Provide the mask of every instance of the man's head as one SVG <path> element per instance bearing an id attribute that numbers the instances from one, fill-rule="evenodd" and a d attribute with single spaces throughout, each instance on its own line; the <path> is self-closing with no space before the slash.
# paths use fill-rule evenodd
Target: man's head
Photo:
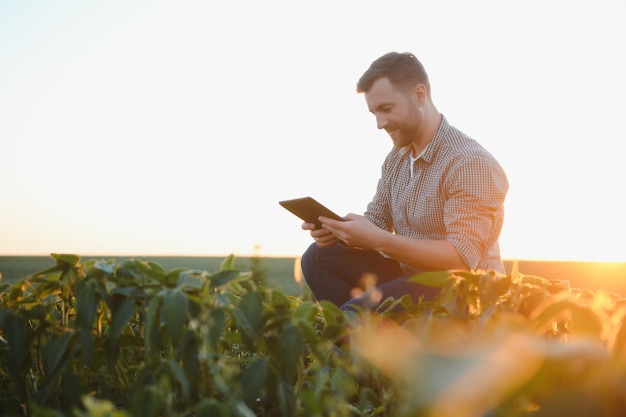
<path id="1" fill-rule="evenodd" d="M 416 57 L 411 53 L 407 52 L 404 53 L 393 52 L 383 55 L 372 63 L 366 72 L 362 75 L 357 84 L 357 93 L 367 93 L 371 88 L 374 82 L 379 79 L 386 77 L 397 90 L 412 90 L 417 84 L 423 84 L 426 88 L 429 97 L 430 99 L 430 85 L 427 73 L 422 65 Z"/>
<path id="2" fill-rule="evenodd" d="M 441 116 L 431 101 L 429 80 L 424 68 L 413 54 L 392 52 L 382 56 L 372 63 L 357 84 L 357 91 L 364 94 L 369 111 L 376 117 L 377 128 L 386 130 L 396 147 L 413 146 L 414 156 L 418 155 L 433 137 L 441 121 Z"/>

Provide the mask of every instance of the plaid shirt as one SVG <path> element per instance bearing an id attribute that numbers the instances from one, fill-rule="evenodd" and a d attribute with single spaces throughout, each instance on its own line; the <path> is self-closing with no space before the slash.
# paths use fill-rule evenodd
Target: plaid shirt
<path id="1" fill-rule="evenodd" d="M 505 198 L 509 184 L 505 173 L 497 161 L 480 144 L 449 124 L 444 117 L 437 132 L 420 157 L 414 163 L 414 177 L 410 176 L 410 147 L 392 149 L 384 161 L 375 196 L 368 205 L 365 216 L 379 227 L 403 236 L 421 239 L 450 241 L 468 268 L 474 270 L 482 269 L 505 272 L 501 258 L 498 241 L 503 222 Z M 418 273 L 419 269 L 403 264 L 403 268 L 407 274 Z"/>

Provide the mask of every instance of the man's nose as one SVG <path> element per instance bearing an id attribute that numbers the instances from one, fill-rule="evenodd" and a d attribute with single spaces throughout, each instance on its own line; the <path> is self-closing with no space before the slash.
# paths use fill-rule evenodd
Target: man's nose
<path id="1" fill-rule="evenodd" d="M 381 115 L 376 115 L 377 127 L 379 129 L 384 129 L 387 124 L 387 118 Z"/>

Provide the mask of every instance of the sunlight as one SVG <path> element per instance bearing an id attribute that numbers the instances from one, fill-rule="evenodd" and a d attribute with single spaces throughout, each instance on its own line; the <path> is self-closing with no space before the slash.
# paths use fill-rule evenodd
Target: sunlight
<path id="1" fill-rule="evenodd" d="M 622 176 L 622 154 L 614 132 L 620 132 L 626 93 L 626 61 L 617 53 L 626 34 L 626 6 L 608 0 L 570 5 L 565 19 L 559 5 L 535 1 L 507 9 L 495 1 L 482 4 L 498 15 L 496 20 L 476 6 L 452 0 L 460 14 L 448 15 L 449 2 L 407 6 L 399 21 L 381 22 L 376 8 L 361 7 L 355 20 L 354 4 L 323 2 L 305 12 L 283 0 L 266 3 L 193 2 L 177 6 L 161 1 L 124 5 L 85 5 L 78 8 L 66 2 L 40 8 L 28 3 L 0 3 L 0 24 L 9 42 L 0 43 L 0 52 L 5 59 L 0 80 L 0 152 L 6 163 L 0 164 L 1 192 L 7 204 L 0 206 L 0 254 L 105 253 L 248 255 L 259 242 L 268 256 L 300 256 L 311 241 L 298 222 L 276 204 L 279 200 L 311 195 L 340 214 L 363 213 L 375 189 L 381 165 L 391 145 L 385 133 L 378 130 L 361 97 L 354 90 L 356 80 L 373 58 L 391 50 L 411 50 L 423 58 L 432 79 L 434 101 L 451 123 L 482 143 L 500 161 L 511 181 L 501 245 L 503 258 L 612 262 L 626 262 L 618 237 L 626 235 L 626 223 L 622 219 L 623 197 L 617 191 Z M 354 21 L 383 24 L 374 34 L 346 27 Z M 421 42 L 443 26 L 456 28 L 432 42 Z M 433 16 L 416 29 L 412 17 L 421 12 Z M 572 85 L 593 78 L 594 89 L 572 89 Z M 299 47 L 285 49 L 286 32 Z M 318 21 L 325 21 L 324 33 L 319 34 Z M 599 106 L 583 106 L 579 103 L 603 103 Z"/>

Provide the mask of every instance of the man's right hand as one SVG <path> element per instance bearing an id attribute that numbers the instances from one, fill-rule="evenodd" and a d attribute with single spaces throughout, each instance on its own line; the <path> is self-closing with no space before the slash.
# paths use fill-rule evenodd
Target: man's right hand
<path id="1" fill-rule="evenodd" d="M 309 230 L 311 236 L 319 247 L 326 247 L 331 246 L 339 242 L 338 238 L 334 236 L 331 232 L 323 228 L 316 229 L 315 224 L 306 222 L 302 224 L 302 230 Z"/>

